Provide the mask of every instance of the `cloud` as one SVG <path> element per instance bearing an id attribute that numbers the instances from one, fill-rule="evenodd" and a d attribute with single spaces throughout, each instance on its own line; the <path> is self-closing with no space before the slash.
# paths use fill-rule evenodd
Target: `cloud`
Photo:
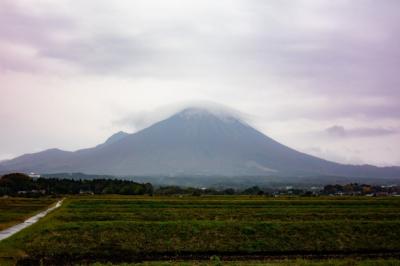
<path id="1" fill-rule="evenodd" d="M 35 8 L 26 3 L 19 1 L 13 1 L 5 0 L 0 2 L 0 59 L 0 71 L 31 72 L 39 72 L 53 68 L 53 63 L 39 55 L 40 50 L 54 46 L 60 38 L 69 34 L 73 34 L 74 26 L 73 20 L 63 16 L 59 16 L 49 13 L 43 14 L 39 12 L 34 12 Z"/>
<path id="2" fill-rule="evenodd" d="M 324 130 L 323 133 L 327 136 L 337 138 L 349 138 L 370 137 L 380 137 L 399 133 L 399 131 L 394 129 L 378 128 L 369 128 L 365 127 L 357 128 L 346 129 L 345 127 L 338 125 L 334 125 Z"/>
<path id="3" fill-rule="evenodd" d="M 151 110 L 144 110 L 138 111 L 131 113 L 113 121 L 112 120 L 112 125 L 126 128 L 130 130 L 137 131 L 144 128 L 150 126 L 155 123 L 165 119 L 175 114 L 188 108 L 196 108 L 208 110 L 208 111 L 221 118 L 232 117 L 239 119 L 245 123 L 252 123 L 254 118 L 250 115 L 222 104 L 211 101 L 190 100 L 192 101 L 184 101 L 162 106 Z"/>
<path id="4" fill-rule="evenodd" d="M 357 144 L 367 147 L 359 157 L 372 162 L 399 158 L 399 135 L 389 131 L 397 129 L 400 122 L 400 77 L 397 72 L 400 66 L 400 2 L 396 0 L 383 0 L 378 3 L 374 0 L 283 0 L 279 1 L 213 0 L 163 0 L 111 1 L 103 0 L 73 1 L 65 0 L 53 1 L 1 0 L 0 6 L 0 116 L 3 123 L 0 142 L 4 154 L 13 154 L 55 145 L 61 138 L 60 148 L 74 149 L 98 143 L 111 134 L 122 129 L 137 130 L 161 119 L 174 112 L 160 107 L 177 103 L 201 99 L 218 102 L 253 115 L 258 126 L 293 145 L 301 147 L 313 146 L 314 138 L 298 140 L 303 130 L 314 131 L 340 124 L 344 129 L 325 134 L 319 145 L 323 147 L 338 142 L 341 133 L 348 148 Z M 14 132 L 24 132 L 26 124 L 36 130 L 22 146 Z M 328 147 L 336 154 L 346 153 L 342 147 Z M 367 151 L 375 148 L 375 158 Z M 63 119 L 59 119 L 53 110 L 57 111 Z M 74 123 L 74 133 L 68 123 Z M 37 106 L 33 109 L 29 108 L 32 103 Z"/>
<path id="5" fill-rule="evenodd" d="M 39 55 L 45 57 L 65 61 L 71 64 L 75 65 L 83 71 L 96 74 L 125 74 L 125 68 L 131 69 L 130 74 L 134 73 L 136 75 L 149 73 L 149 66 L 150 62 L 154 61 L 157 52 L 150 42 L 146 42 L 144 38 L 137 37 L 133 38 L 128 38 L 114 34 L 98 36 L 90 38 L 86 37 L 68 40 L 45 50 L 39 51 Z"/>
<path id="6" fill-rule="evenodd" d="M 143 77 L 192 79 L 205 78 L 225 82 L 240 82 L 260 83 L 271 78 L 276 79 L 280 86 L 292 87 L 291 91 L 300 91 L 338 100 L 353 98 L 376 97 L 400 101 L 400 79 L 397 74 L 400 60 L 400 32 L 398 12 L 400 5 L 398 1 L 386 0 L 378 6 L 374 0 L 356 1 L 334 1 L 318 0 L 311 2 L 306 0 L 270 2 L 260 1 L 205 1 L 200 4 L 196 1 L 174 1 L 168 5 L 159 0 L 145 1 L 122 1 L 112 5 L 107 1 L 88 2 L 84 4 L 61 2 L 60 7 L 45 1 L 40 5 L 27 2 L 6 0 L 1 2 L 0 15 L 0 40 L 25 49 L 21 52 L 3 50 L 3 68 L 15 71 L 24 71 L 35 68 L 35 62 L 57 61 L 74 67 L 83 74 L 108 75 L 120 75 L 124 77 Z M 31 56 L 22 53 L 30 48 Z M 352 103 L 345 107 L 351 111 Z M 230 9 L 224 8 L 229 3 Z M 389 112 L 382 112 L 383 117 Z"/>

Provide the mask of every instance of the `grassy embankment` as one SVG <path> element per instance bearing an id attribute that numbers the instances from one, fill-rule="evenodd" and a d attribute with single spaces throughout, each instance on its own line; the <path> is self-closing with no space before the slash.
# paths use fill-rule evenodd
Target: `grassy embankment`
<path id="1" fill-rule="evenodd" d="M 66 200 L 61 208 L 53 212 L 36 224 L 13 237 L 0 243 L 0 256 L 17 257 L 24 257 L 27 262 L 43 261 L 47 263 L 90 262 L 100 261 L 123 262 L 146 260 L 183 259 L 207 259 L 213 255 L 233 259 L 245 259 L 280 256 L 362 256 L 369 255 L 385 257 L 398 256 L 400 249 L 400 198 L 299 198 L 277 198 L 234 196 L 185 197 L 159 197 L 97 196 L 95 197 L 73 197 Z"/>

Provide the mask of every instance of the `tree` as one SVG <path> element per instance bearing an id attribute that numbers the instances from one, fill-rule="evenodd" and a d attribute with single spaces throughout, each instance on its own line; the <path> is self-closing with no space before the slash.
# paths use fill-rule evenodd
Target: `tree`
<path id="1" fill-rule="evenodd" d="M 16 193 L 19 191 L 26 190 L 30 190 L 34 188 L 34 185 L 32 179 L 28 176 L 22 173 L 10 173 L 12 174 L 7 174 L 1 177 L 0 182 L 0 187 L 9 191 L 9 193 Z"/>

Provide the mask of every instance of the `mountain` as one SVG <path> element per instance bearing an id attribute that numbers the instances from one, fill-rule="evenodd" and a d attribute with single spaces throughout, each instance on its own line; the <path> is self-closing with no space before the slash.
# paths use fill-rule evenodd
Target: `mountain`
<path id="1" fill-rule="evenodd" d="M 81 172 L 88 174 L 128 175 L 145 176 L 215 176 L 291 176 L 295 177 L 324 175 L 329 176 L 378 177 L 400 177 L 400 167 L 378 167 L 367 165 L 358 166 L 338 164 L 299 152 L 279 143 L 253 128 L 235 116 L 222 112 L 216 112 L 200 108 L 188 108 L 172 116 L 134 134 L 119 132 L 110 137 L 106 142 L 95 147 L 71 152 L 54 149 L 32 154 L 28 154 L 0 163 L 0 172 L 20 171 L 42 173 Z"/>
<path id="2" fill-rule="evenodd" d="M 108 145 L 116 142 L 120 140 L 129 135 L 128 133 L 121 131 L 119 132 L 118 132 L 114 134 L 106 140 L 106 142 L 102 145 Z"/>

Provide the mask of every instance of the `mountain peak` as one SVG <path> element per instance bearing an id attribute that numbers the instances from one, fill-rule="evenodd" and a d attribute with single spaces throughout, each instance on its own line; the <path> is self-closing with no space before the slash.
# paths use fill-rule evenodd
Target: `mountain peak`
<path id="1" fill-rule="evenodd" d="M 195 106 L 191 107 L 188 107 L 182 110 L 175 115 L 177 117 L 189 120 L 193 119 L 216 118 L 225 122 L 241 121 L 238 112 L 237 112 L 220 107 L 202 107 Z"/>
<path id="2" fill-rule="evenodd" d="M 214 115 L 212 111 L 210 109 L 199 107 L 187 107 L 178 113 L 179 116 L 199 116 L 210 115 Z"/>
<path id="3" fill-rule="evenodd" d="M 110 144 L 115 142 L 127 136 L 128 135 L 129 135 L 128 133 L 121 131 L 120 131 L 116 133 L 111 136 L 106 140 L 105 144 Z"/>

